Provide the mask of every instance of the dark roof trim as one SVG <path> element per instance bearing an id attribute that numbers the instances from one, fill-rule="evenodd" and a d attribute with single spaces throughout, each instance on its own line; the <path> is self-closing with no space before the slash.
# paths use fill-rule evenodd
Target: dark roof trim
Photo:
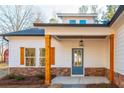
<path id="1" fill-rule="evenodd" d="M 111 26 L 117 19 L 124 10 L 124 5 L 120 5 L 116 12 L 112 18 L 109 22 L 108 25 Z"/>
<path id="2" fill-rule="evenodd" d="M 71 27 L 108 27 L 108 25 L 106 24 L 60 24 L 46 23 L 34 23 L 34 26 L 46 26 L 44 27 L 50 26 L 54 27 L 55 26 L 68 27 L 68 26 Z"/>
<path id="3" fill-rule="evenodd" d="M 3 39 L 7 41 L 8 42 L 10 41 L 4 37 L 6 36 L 3 36 Z"/>
<path id="4" fill-rule="evenodd" d="M 34 26 L 46 26 L 44 27 L 49 26 L 54 26 L 52 27 L 56 26 L 69 27 L 108 27 L 112 25 L 114 23 L 124 10 L 124 5 L 120 5 L 116 12 L 112 18 L 108 23 L 109 24 L 58 24 L 44 23 L 34 23 Z"/>
<path id="5" fill-rule="evenodd" d="M 97 35 L 93 36 L 88 35 L 90 36 L 81 36 L 83 35 L 77 36 L 76 35 L 74 36 L 75 35 L 70 36 L 66 35 L 68 36 L 58 35 L 57 34 L 57 38 L 62 39 L 74 39 L 72 38 L 79 39 L 92 39 L 90 38 L 95 39 L 104 39 L 108 36 L 104 35 L 98 36 Z"/>

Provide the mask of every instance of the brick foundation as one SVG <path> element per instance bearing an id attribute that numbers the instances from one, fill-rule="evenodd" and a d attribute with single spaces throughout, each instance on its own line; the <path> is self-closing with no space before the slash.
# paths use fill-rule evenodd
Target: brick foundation
<path id="1" fill-rule="evenodd" d="M 45 73 L 45 68 L 36 67 L 38 68 L 34 67 L 36 68 L 30 67 L 13 67 L 11 68 L 10 69 L 10 73 L 13 74 L 27 76 L 37 75 L 38 74 Z M 69 68 L 50 68 L 52 69 L 51 72 L 53 74 L 57 76 L 59 75 L 60 76 L 70 76 L 71 75 L 70 72 L 71 74 L 71 69 Z"/>
<path id="2" fill-rule="evenodd" d="M 52 69 L 51 73 L 57 76 L 70 76 L 71 74 L 71 68 L 61 68 L 57 67 L 59 68 L 52 68 Z"/>
<path id="3" fill-rule="evenodd" d="M 85 68 L 85 76 L 105 76 L 105 68 Z"/>
<path id="4" fill-rule="evenodd" d="M 115 72 L 114 75 L 114 83 L 121 88 L 124 88 L 124 75 L 122 75 L 119 73 Z"/>
<path id="5" fill-rule="evenodd" d="M 34 67 L 36 68 L 30 67 L 14 67 L 10 68 L 10 73 L 15 73 L 13 74 L 19 75 L 30 76 L 39 74 L 44 73 L 45 69 L 44 68 L 36 67 L 38 68 Z M 109 80 L 109 69 L 105 68 L 85 68 L 85 76 L 106 76 Z M 71 76 L 71 68 L 66 68 L 60 67 L 54 68 L 56 67 L 52 68 L 51 69 L 51 73 L 57 76 Z M 122 75 L 119 73 L 115 72 L 114 75 L 114 82 L 117 86 L 122 87 L 124 87 L 124 75 Z"/>
<path id="6" fill-rule="evenodd" d="M 124 75 L 119 74 L 121 73 L 114 72 L 114 85 L 115 83 L 118 87 L 123 88 L 124 88 Z M 109 69 L 106 69 L 106 75 L 105 76 L 109 79 L 110 79 L 109 75 L 110 71 Z"/>
<path id="7" fill-rule="evenodd" d="M 18 75 L 30 76 L 38 74 L 44 73 L 45 69 L 44 68 L 36 67 L 38 68 L 34 67 L 36 68 L 30 67 L 13 67 L 11 68 L 10 69 L 10 73 L 12 73 Z M 51 73 L 57 76 L 71 76 L 71 68 L 67 68 L 59 67 L 55 68 L 57 67 L 53 67 L 52 69 L 51 67 Z M 85 68 L 85 76 L 105 76 L 105 68 Z"/>

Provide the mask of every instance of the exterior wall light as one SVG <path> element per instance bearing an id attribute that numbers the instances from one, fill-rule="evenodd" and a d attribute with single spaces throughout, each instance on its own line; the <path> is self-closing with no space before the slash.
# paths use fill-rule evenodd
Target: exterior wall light
<path id="1" fill-rule="evenodd" d="M 84 46 L 84 44 L 83 40 L 80 40 L 79 42 L 79 46 L 82 47 Z"/>

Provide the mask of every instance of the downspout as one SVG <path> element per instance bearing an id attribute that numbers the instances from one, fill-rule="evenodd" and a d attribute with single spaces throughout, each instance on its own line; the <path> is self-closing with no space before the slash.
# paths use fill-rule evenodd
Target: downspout
<path id="1" fill-rule="evenodd" d="M 4 37 L 6 36 L 3 36 L 3 39 L 7 41 L 8 42 L 10 41 Z"/>

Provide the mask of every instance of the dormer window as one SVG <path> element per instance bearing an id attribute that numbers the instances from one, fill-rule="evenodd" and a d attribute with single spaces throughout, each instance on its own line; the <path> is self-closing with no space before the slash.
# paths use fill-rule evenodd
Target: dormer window
<path id="1" fill-rule="evenodd" d="M 80 20 L 80 24 L 86 24 L 86 20 Z"/>
<path id="2" fill-rule="evenodd" d="M 76 20 L 69 20 L 69 24 L 76 24 Z"/>

